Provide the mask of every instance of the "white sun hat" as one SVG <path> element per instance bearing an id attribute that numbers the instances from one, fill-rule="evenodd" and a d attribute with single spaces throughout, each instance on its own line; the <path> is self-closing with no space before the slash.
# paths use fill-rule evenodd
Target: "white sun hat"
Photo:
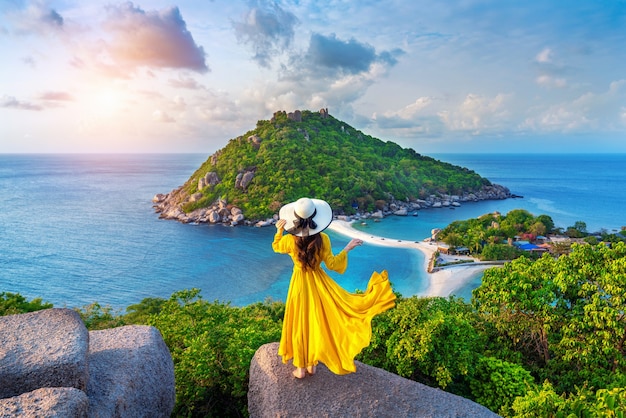
<path id="1" fill-rule="evenodd" d="M 332 221 L 332 210 L 329 204 L 324 200 L 308 198 L 300 198 L 299 200 L 285 205 L 279 210 L 279 218 L 286 220 L 285 230 L 290 233 L 296 236 L 307 236 L 316 234 L 326 229 Z"/>

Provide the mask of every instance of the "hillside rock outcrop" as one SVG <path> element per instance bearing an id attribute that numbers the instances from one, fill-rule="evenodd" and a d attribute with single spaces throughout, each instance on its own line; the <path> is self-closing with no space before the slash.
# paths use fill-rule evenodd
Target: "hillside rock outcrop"
<path id="1" fill-rule="evenodd" d="M 88 332 L 79 315 L 71 309 L 54 308 L 30 313 L 0 317 L 0 416 L 81 417 L 169 417 L 174 407 L 175 397 L 173 361 L 160 333 L 156 328 L 148 326 L 128 326 L 105 330 Z"/>
<path id="2" fill-rule="evenodd" d="M 248 407 L 251 418 L 288 417 L 412 417 L 418 418 L 427 417 L 440 418 L 447 417 L 490 418 L 499 416 L 486 408 L 462 397 L 409 380 L 377 368 L 356 362 L 358 372 L 342 376 L 335 375 L 321 364 L 317 366 L 317 374 L 301 379 L 295 379 L 292 375 L 293 367 L 289 364 L 283 364 L 277 353 L 279 343 L 270 343 L 259 348 L 251 361 L 248 397 Z"/>
<path id="3" fill-rule="evenodd" d="M 218 184 L 219 184 L 220 180 L 216 172 L 212 171 L 206 173 L 204 177 L 201 177 L 198 183 L 198 190 L 201 190 L 208 186 L 213 187 Z"/>

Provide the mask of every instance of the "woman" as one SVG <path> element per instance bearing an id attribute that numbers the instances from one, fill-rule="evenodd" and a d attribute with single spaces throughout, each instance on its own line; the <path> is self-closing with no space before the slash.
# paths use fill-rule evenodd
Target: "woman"
<path id="1" fill-rule="evenodd" d="M 292 359 L 296 369 L 292 374 L 297 378 L 304 378 L 307 372 L 312 375 L 318 362 L 322 361 L 334 374 L 345 374 L 355 372 L 354 357 L 371 342 L 371 321 L 374 316 L 393 307 L 395 298 L 386 271 L 373 273 L 364 294 L 352 294 L 340 287 L 321 267 L 322 260 L 328 269 L 341 273 L 347 269 L 347 254 L 357 246 L 363 245 L 361 240 L 353 239 L 337 255 L 333 255 L 329 236 L 323 232 L 332 222 L 332 210 L 327 202 L 317 199 L 302 198 L 281 208 L 276 226 L 277 230 L 272 246 L 274 252 L 290 254 L 294 267 L 288 292 L 279 353 L 284 364 Z M 289 234 L 284 235 L 285 229 Z"/>

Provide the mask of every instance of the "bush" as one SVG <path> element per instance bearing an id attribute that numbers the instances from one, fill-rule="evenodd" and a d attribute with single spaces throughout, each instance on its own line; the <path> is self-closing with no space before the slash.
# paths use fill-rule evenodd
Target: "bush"
<path id="1" fill-rule="evenodd" d="M 473 368 L 479 353 L 484 344 L 473 324 L 475 318 L 470 306 L 457 299 L 411 297 L 397 301 L 397 307 L 378 317 L 371 344 L 362 352 L 361 357 L 364 362 L 380 367 L 404 377 L 433 386 L 438 386 L 445 389 L 464 376 L 468 375 Z"/>
<path id="2" fill-rule="evenodd" d="M 512 408 L 513 412 L 512 417 L 559 417 L 622 418 L 626 417 L 626 388 L 620 387 L 609 389 L 599 389 L 595 393 L 587 388 L 579 388 L 574 394 L 558 394 L 547 380 L 541 387 L 530 391 L 524 397 L 518 397 L 513 403 Z"/>
<path id="3" fill-rule="evenodd" d="M 28 302 L 25 297 L 17 293 L 3 292 L 0 295 L 0 316 L 33 312 L 39 310 L 48 309 L 53 307 L 52 303 L 43 302 L 41 298 L 36 298 Z"/>
<path id="4" fill-rule="evenodd" d="M 230 416 L 245 415 L 247 410 L 247 393 L 250 361 L 258 348 L 263 344 L 280 340 L 281 324 L 271 316 L 281 310 L 274 305 L 263 305 L 257 304 L 242 308 L 232 307 L 228 304 L 216 302 L 209 303 L 201 299 L 198 288 L 174 293 L 171 298 L 162 305 L 158 313 L 150 317 L 149 324 L 158 328 L 171 352 L 174 363 L 176 383 L 176 404 L 174 412 L 175 416 Z"/>
<path id="5" fill-rule="evenodd" d="M 88 330 L 101 330 L 127 325 L 121 316 L 120 312 L 115 310 L 109 306 L 103 306 L 96 302 L 81 308 L 76 308 L 75 310 L 79 314 Z"/>
<path id="6" fill-rule="evenodd" d="M 511 416 L 511 406 L 516 397 L 522 396 L 527 392 L 529 388 L 534 387 L 534 381 L 529 371 L 525 370 L 522 366 L 511 363 L 492 357 L 481 357 L 478 362 L 472 376 L 469 380 L 471 393 L 475 401 L 498 413 L 503 416 Z"/>

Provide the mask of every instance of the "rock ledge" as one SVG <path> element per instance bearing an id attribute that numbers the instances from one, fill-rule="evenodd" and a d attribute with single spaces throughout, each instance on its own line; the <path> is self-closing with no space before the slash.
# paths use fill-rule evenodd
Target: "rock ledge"
<path id="1" fill-rule="evenodd" d="M 358 372 L 342 376 L 335 375 L 321 364 L 317 366 L 317 374 L 298 380 L 291 375 L 293 368 L 290 364 L 283 364 L 277 353 L 279 343 L 271 343 L 260 347 L 251 361 L 248 397 L 248 407 L 251 418 L 288 417 L 411 417 L 418 418 L 427 417 L 440 418 L 445 417 L 490 418 L 499 416 L 486 408 L 462 397 L 409 380 L 377 368 L 356 362 Z"/>

